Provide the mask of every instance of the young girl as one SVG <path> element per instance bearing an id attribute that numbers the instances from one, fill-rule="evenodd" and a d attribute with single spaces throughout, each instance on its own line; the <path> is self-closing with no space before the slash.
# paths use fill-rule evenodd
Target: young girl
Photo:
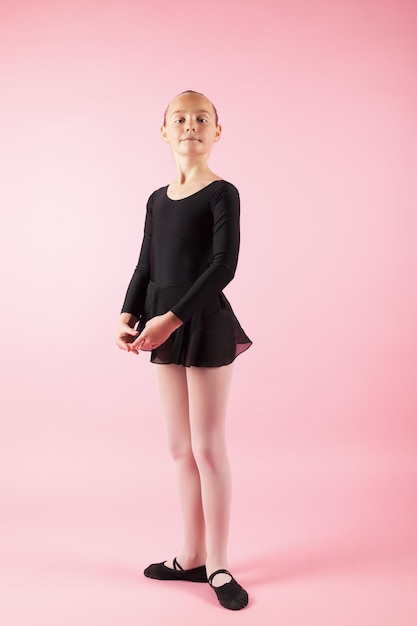
<path id="1" fill-rule="evenodd" d="M 166 422 L 168 444 L 176 466 L 184 532 L 183 546 L 176 558 L 148 566 L 143 573 L 148 577 L 163 580 L 206 582 L 213 588 L 221 605 L 234 610 L 244 608 L 248 602 L 248 594 L 227 569 L 227 543 L 229 524 L 231 485 L 225 438 L 225 413 L 233 360 L 251 345 L 222 290 L 232 279 L 236 269 L 239 247 L 239 195 L 237 189 L 208 169 L 208 159 L 212 145 L 219 140 L 221 132 L 216 109 L 204 95 L 193 91 L 186 91 L 175 97 L 166 110 L 161 131 L 164 141 L 170 144 L 178 171 L 177 180 L 155 191 L 148 200 L 143 240 L 138 263 L 128 288 L 118 326 L 117 346 L 136 355 L 141 351 L 151 351 L 151 362 L 155 363 L 159 395 Z"/>

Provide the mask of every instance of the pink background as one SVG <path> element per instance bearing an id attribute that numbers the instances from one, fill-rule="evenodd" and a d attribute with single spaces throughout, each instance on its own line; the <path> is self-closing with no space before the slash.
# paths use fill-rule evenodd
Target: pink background
<path id="1" fill-rule="evenodd" d="M 0 3 L 2 279 L 2 337 L 0 615 L 4 626 L 110 626 L 231 623 L 296 626 L 417 624 L 416 564 L 417 262 L 416 241 L 416 5 L 407 0 L 279 0 L 190 2 L 82 0 L 7 2 Z M 237 360 L 228 426 L 234 481 L 234 502 L 230 548 L 231 568 L 251 594 L 251 606 L 238 615 L 219 608 L 207 586 L 175 586 L 144 579 L 141 571 L 148 563 L 174 556 L 180 544 L 179 515 L 172 464 L 167 453 L 149 356 L 134 357 L 118 350 L 114 342 L 117 317 L 138 255 L 147 196 L 176 176 L 168 148 L 160 141 L 159 128 L 164 108 L 172 96 L 189 87 L 206 93 L 218 108 L 225 133 L 211 156 L 213 169 L 240 189 L 242 201 L 242 247 L 238 274 L 226 292 L 254 346 Z"/>

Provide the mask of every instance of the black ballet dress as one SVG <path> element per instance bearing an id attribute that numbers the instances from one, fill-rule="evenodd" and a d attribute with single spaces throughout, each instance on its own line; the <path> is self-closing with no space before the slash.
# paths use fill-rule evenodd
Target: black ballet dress
<path id="1" fill-rule="evenodd" d="M 222 290 L 234 277 L 238 258 L 240 238 L 239 224 L 240 204 L 238 190 L 229 182 L 217 179 L 199 191 L 183 199 L 173 200 L 167 196 L 167 185 L 155 191 L 148 199 L 143 241 L 138 262 L 128 287 L 122 310 L 138 318 L 137 330 L 141 332 L 150 318 L 171 311 L 184 323 L 161 345 L 151 351 L 151 362 L 159 364 L 179 364 L 184 366 L 217 367 L 231 363 L 237 356 L 253 344 L 243 330 Z"/>

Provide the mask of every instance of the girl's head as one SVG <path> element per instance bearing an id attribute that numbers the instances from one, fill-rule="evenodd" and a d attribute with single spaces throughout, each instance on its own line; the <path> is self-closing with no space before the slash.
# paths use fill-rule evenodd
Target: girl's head
<path id="1" fill-rule="evenodd" d="M 221 128 L 219 124 L 217 110 L 208 98 L 200 93 L 192 90 L 188 90 L 181 93 L 172 99 L 165 112 L 161 131 L 164 141 L 170 144 L 173 152 L 179 155 L 204 155 L 208 156 L 213 143 L 219 140 L 221 133 Z"/>

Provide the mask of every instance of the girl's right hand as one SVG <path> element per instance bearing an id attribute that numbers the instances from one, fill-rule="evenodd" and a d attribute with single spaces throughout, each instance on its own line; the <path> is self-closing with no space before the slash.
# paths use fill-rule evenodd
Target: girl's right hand
<path id="1" fill-rule="evenodd" d="M 137 350 L 131 350 L 130 344 L 136 339 L 138 335 L 138 331 L 134 330 L 129 324 L 121 320 L 120 319 L 117 330 L 116 343 L 119 348 L 128 351 L 132 351 L 137 353 Z"/>

